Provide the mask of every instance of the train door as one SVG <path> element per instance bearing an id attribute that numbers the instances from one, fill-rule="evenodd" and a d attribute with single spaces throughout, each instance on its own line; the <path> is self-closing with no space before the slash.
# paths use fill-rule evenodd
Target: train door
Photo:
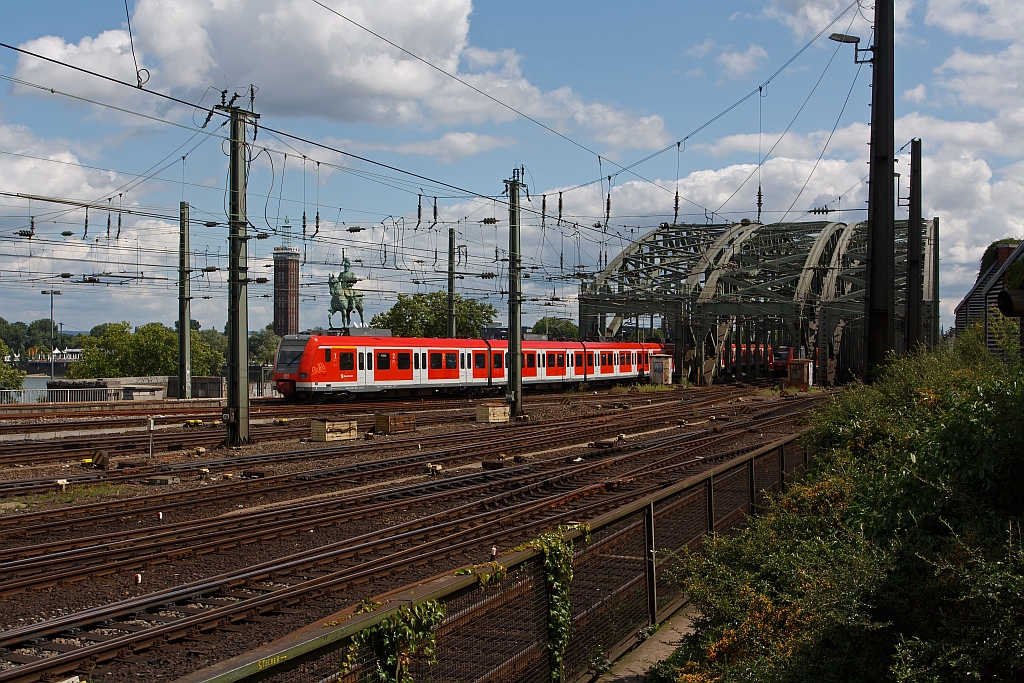
<path id="1" fill-rule="evenodd" d="M 353 385 L 358 383 L 358 371 L 356 365 L 356 353 L 357 351 L 355 347 L 333 347 L 334 360 L 330 363 L 332 370 L 336 369 L 338 381 L 340 382 L 342 388 L 348 388 L 349 385 Z"/>
<path id="2" fill-rule="evenodd" d="M 522 373 L 524 377 L 537 378 L 537 351 L 524 351 L 523 356 L 523 360 Z"/>
<path id="3" fill-rule="evenodd" d="M 620 372 L 624 374 L 631 374 L 633 366 L 632 351 L 620 351 Z"/>
<path id="4" fill-rule="evenodd" d="M 505 365 L 504 361 L 506 355 L 502 349 L 494 349 L 490 351 L 492 365 L 491 369 L 493 378 L 497 380 L 505 378 Z"/>
<path id="5" fill-rule="evenodd" d="M 482 380 L 486 381 L 488 377 L 487 359 L 488 353 L 486 349 L 474 349 L 472 352 L 472 376 L 474 380 Z"/>

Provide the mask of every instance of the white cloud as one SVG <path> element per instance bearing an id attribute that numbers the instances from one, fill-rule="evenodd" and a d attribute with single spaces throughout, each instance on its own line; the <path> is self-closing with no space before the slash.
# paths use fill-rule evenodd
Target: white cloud
<path id="1" fill-rule="evenodd" d="M 1024 30 L 1024 4 L 1016 0 L 929 0 L 926 12 L 926 21 L 929 25 L 938 26 L 955 35 L 964 35 L 996 40 L 1018 40 Z"/>
<path id="2" fill-rule="evenodd" d="M 791 29 L 797 39 L 805 40 L 813 36 L 835 19 L 849 3 L 844 0 L 771 0 L 764 11 L 765 17 L 782 23 Z M 859 35 L 866 41 L 873 21 L 872 9 L 862 9 L 850 12 L 833 27 L 835 31 Z M 914 5 L 914 0 L 895 0 L 895 27 L 898 41 L 911 26 L 910 13 Z"/>
<path id="3" fill-rule="evenodd" d="M 722 73 L 724 77 L 735 80 L 742 80 L 748 78 L 759 69 L 762 63 L 768 60 L 768 53 L 760 46 L 752 43 L 744 52 L 724 51 L 717 56 L 716 60 L 722 67 Z"/>
<path id="4" fill-rule="evenodd" d="M 991 109 L 1018 109 L 1022 106 L 1021 93 L 1021 76 L 1024 72 L 1024 43 L 1016 42 L 996 54 L 981 54 L 969 52 L 957 47 L 952 54 L 938 69 L 942 85 L 950 90 L 961 102 Z"/>
<path id="5" fill-rule="evenodd" d="M 904 91 L 902 95 L 904 100 L 919 104 L 925 101 L 927 97 L 927 90 L 925 84 L 920 84 L 915 87 Z"/>
<path id="6" fill-rule="evenodd" d="M 511 121 L 517 115 L 310 2 L 297 0 L 137 0 L 132 24 L 137 30 L 136 51 L 153 76 L 148 87 L 196 100 L 210 87 L 234 91 L 254 83 L 260 88 L 256 105 L 264 114 L 319 117 L 335 121 L 428 126 Z M 657 148 L 672 138 L 659 115 L 645 115 L 598 102 L 587 102 L 568 87 L 543 92 L 523 76 L 515 50 L 490 51 L 468 45 L 470 0 L 427 0 L 412 4 L 398 0 L 352 0 L 338 10 L 512 107 L 572 133 L 582 132 L 603 143 L 620 148 Z M 134 71 L 126 31 L 111 30 L 73 45 L 51 35 L 24 44 L 26 48 L 134 82 Z M 114 84 L 85 79 L 62 68 L 21 55 L 16 68 L 17 77 L 79 93 L 85 88 L 106 100 L 135 102 L 139 95 Z"/>
<path id="7" fill-rule="evenodd" d="M 3 156 L 3 161 L 0 165 L 0 186 L 5 192 L 23 193 L 59 197 L 92 198 L 99 199 L 116 187 L 117 175 L 112 173 L 87 169 L 80 166 L 81 160 L 75 149 L 81 150 L 84 146 L 68 140 L 56 138 L 45 139 L 39 137 L 26 127 L 0 124 L 0 149 L 15 154 Z"/>
<path id="8" fill-rule="evenodd" d="M 384 150 L 402 153 L 436 157 L 441 163 L 451 163 L 479 153 L 512 146 L 515 142 L 515 138 L 479 134 L 471 132 L 450 132 L 437 139 L 386 145 L 351 141 L 346 146 L 350 149 Z"/>
<path id="9" fill-rule="evenodd" d="M 713 50 L 716 46 L 716 42 L 712 38 L 708 38 L 700 44 L 695 44 L 687 51 L 689 55 L 699 58 L 703 58 Z"/>

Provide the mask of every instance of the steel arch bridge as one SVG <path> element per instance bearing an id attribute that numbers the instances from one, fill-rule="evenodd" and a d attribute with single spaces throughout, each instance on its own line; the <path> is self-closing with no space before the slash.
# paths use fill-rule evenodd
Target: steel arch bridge
<path id="1" fill-rule="evenodd" d="M 814 222 L 763 224 L 744 221 L 732 224 L 663 224 L 634 241 L 590 281 L 582 282 L 579 298 L 581 336 L 604 339 L 621 336 L 627 326 L 643 334 L 643 317 L 660 315 L 669 337 L 675 340 L 676 365 L 688 380 L 708 384 L 716 378 L 751 378 L 768 374 L 767 352 L 737 353 L 745 344 L 755 349 L 792 347 L 797 355 L 816 360 L 816 382 L 831 383 L 862 373 L 862 322 L 865 304 L 866 223 Z M 925 340 L 937 335 L 937 218 L 920 225 L 925 246 L 923 299 Z M 907 221 L 896 221 L 896 266 L 897 348 L 903 348 Z M 636 326 L 623 325 L 633 319 Z"/>

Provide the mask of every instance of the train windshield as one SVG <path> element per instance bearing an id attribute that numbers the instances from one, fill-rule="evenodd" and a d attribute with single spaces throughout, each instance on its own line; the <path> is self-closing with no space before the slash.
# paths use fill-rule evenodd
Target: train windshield
<path id="1" fill-rule="evenodd" d="M 275 368 L 277 372 L 297 372 L 302 354 L 306 347 L 307 339 L 292 339 L 284 338 L 281 343 L 278 350 L 277 360 Z"/>

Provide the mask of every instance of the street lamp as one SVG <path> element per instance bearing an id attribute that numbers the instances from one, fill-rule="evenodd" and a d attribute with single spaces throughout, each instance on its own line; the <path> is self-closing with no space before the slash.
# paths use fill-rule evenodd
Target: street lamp
<path id="1" fill-rule="evenodd" d="M 861 59 L 861 53 L 873 52 L 873 47 L 860 49 L 859 44 L 861 39 L 859 37 L 847 34 L 834 33 L 829 36 L 829 40 L 843 44 L 852 44 L 855 48 L 855 64 L 871 63 L 872 59 Z"/>
<path id="2" fill-rule="evenodd" d="M 50 381 L 54 381 L 54 361 L 53 348 L 54 340 L 53 336 L 54 318 L 54 306 L 53 297 L 56 295 L 61 295 L 62 291 L 50 289 L 40 292 L 44 295 L 50 295 L 50 350 L 49 350 L 51 370 L 50 375 Z"/>

